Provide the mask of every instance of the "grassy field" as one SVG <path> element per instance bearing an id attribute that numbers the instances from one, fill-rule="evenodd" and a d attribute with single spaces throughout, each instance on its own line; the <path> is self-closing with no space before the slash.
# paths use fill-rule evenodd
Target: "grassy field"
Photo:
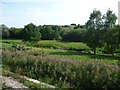
<path id="1" fill-rule="evenodd" d="M 118 57 L 114 57 L 110 55 L 98 55 L 94 56 L 93 54 L 85 53 L 81 53 L 77 51 L 69 50 L 57 50 L 53 49 L 39 48 L 35 48 L 31 51 L 30 51 L 32 54 L 41 55 L 43 54 L 46 55 L 59 56 L 57 57 L 67 58 L 75 60 L 89 60 L 87 61 L 92 60 L 101 60 L 109 62 L 113 62 L 114 63 L 118 62 L 119 59 L 120 61 L 120 58 Z"/>
<path id="2" fill-rule="evenodd" d="M 60 42 L 53 40 L 44 40 L 40 41 L 32 46 L 37 47 L 47 48 L 56 49 L 77 49 L 75 50 L 79 49 L 77 50 L 82 49 L 89 49 L 89 48 L 86 44 L 82 43 L 72 42 Z M 22 42 L 22 40 L 0 40 L 0 42 L 13 45 L 14 44 L 21 44 Z M 26 43 L 26 45 L 29 45 L 29 43 Z"/>
<path id="3" fill-rule="evenodd" d="M 51 41 L 48 40 L 44 41 L 37 42 L 39 43 L 36 45 L 35 44 L 32 50 L 29 50 L 30 53 L 38 55 L 49 55 L 56 56 L 60 57 L 65 58 L 76 60 L 101 60 L 115 63 L 119 61 L 117 60 L 120 60 L 120 58 L 118 57 L 114 57 L 110 55 L 106 54 L 108 55 L 102 54 L 98 54 L 94 56 L 93 54 L 87 53 L 82 53 L 79 51 L 77 51 L 75 50 L 86 49 L 86 50 L 89 49 L 85 44 L 81 43 L 72 42 L 68 43 L 63 42 Z M 12 47 L 13 44 L 19 44 L 23 41 L 19 40 L 3 40 L 3 41 L 1 40 L 0 42 L 2 42 L 2 48 L 7 48 L 7 49 Z M 72 50 L 69 49 L 71 48 Z M 41 48 L 42 47 L 44 48 Z"/>
<path id="4" fill-rule="evenodd" d="M 89 48 L 86 44 L 82 43 L 74 42 L 59 42 L 54 40 L 50 41 L 52 40 L 47 40 L 43 41 L 37 42 L 39 43 L 33 46 L 37 47 L 41 47 L 55 49 L 63 49 L 67 50 L 65 49 L 69 50 L 68 49 L 72 50 L 73 48 L 73 50 L 76 49 L 74 50 L 85 49 L 89 49 Z"/>

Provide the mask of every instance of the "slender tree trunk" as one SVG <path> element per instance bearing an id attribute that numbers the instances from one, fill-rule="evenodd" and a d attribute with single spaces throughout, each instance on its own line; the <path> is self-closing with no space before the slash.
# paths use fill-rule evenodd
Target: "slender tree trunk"
<path id="1" fill-rule="evenodd" d="M 94 48 L 94 55 L 96 55 L 96 48 Z"/>
<path id="2" fill-rule="evenodd" d="M 111 53 L 113 57 L 114 55 L 114 49 L 111 45 Z"/>
<path id="3" fill-rule="evenodd" d="M 112 55 L 114 58 L 114 50 L 112 50 Z"/>

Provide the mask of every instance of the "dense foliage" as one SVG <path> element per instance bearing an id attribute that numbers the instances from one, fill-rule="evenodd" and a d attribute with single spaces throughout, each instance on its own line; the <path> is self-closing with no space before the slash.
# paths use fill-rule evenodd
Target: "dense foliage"
<path id="1" fill-rule="evenodd" d="M 22 31 L 23 41 L 28 42 L 26 41 L 33 42 L 38 42 L 41 38 L 41 34 L 37 28 L 34 24 L 30 23 L 31 24 L 26 25 Z"/>
<path id="2" fill-rule="evenodd" d="M 83 29 L 76 29 L 78 30 L 74 29 L 76 30 L 64 31 L 62 38 L 62 41 L 73 42 L 83 42 L 84 40 L 84 34 L 85 30 Z"/>
<path id="3" fill-rule="evenodd" d="M 0 24 L 0 38 L 9 38 L 10 32 L 8 31 L 9 29 L 6 25 L 2 24 L 1 26 Z"/>
<path id="4" fill-rule="evenodd" d="M 82 61 L 64 60 L 56 57 L 44 56 L 35 56 L 29 53 L 11 51 L 7 50 L 3 50 L 2 54 L 3 62 L 3 66 L 5 66 L 9 67 L 9 70 L 16 73 L 30 77 L 36 79 L 55 85 L 55 86 L 65 88 L 65 87 L 70 88 L 76 88 L 82 89 L 95 88 L 108 90 L 109 89 L 116 89 L 120 88 L 120 75 L 119 68 L 117 64 L 113 64 L 106 62 L 102 61 L 104 62 L 98 60 L 93 62 Z"/>

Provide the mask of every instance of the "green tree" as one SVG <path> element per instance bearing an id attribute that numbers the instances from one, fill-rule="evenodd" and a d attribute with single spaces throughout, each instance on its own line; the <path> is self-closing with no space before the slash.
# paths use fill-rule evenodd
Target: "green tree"
<path id="1" fill-rule="evenodd" d="M 106 30 L 104 41 L 106 42 L 105 44 L 105 48 L 109 54 L 110 52 L 114 57 L 114 52 L 119 48 L 120 42 L 120 27 L 116 27 L 118 26 L 111 28 L 107 29 L 107 32 Z"/>
<path id="2" fill-rule="evenodd" d="M 30 23 L 31 24 L 26 25 L 22 31 L 23 39 L 24 42 L 28 42 L 26 41 L 30 42 L 34 42 L 32 43 L 37 42 L 41 39 L 41 34 L 38 29 L 34 24 Z"/>
<path id="3" fill-rule="evenodd" d="M 6 39 L 6 38 L 9 38 L 10 35 L 9 28 L 6 25 L 3 24 L 1 25 L 0 25 L 0 36 L 2 36 L 2 38 L 5 38 Z M 1 37 L 0 38 L 1 38 Z"/>
<path id="4" fill-rule="evenodd" d="M 112 12 L 109 8 L 107 12 L 104 16 L 103 14 L 104 24 L 105 29 L 112 27 L 114 27 L 115 23 L 116 23 L 117 17 L 113 12 L 113 10 Z"/>
<path id="5" fill-rule="evenodd" d="M 54 36 L 53 36 L 55 40 L 61 40 L 62 38 L 60 35 L 59 31 L 57 30 L 54 31 Z"/>
<path id="6" fill-rule="evenodd" d="M 118 46 L 118 40 L 119 42 L 118 37 L 118 30 L 117 29 L 119 28 L 115 27 L 115 22 L 116 24 L 117 16 L 113 13 L 114 12 L 109 9 L 103 17 L 104 23 L 104 31 L 102 32 L 104 32 L 103 36 L 103 40 L 105 44 L 104 45 L 105 48 L 107 52 L 112 54 L 113 56 L 114 54 L 114 52 Z"/>
<path id="7" fill-rule="evenodd" d="M 84 39 L 86 40 L 84 42 L 91 48 L 93 48 L 91 49 L 95 52 L 93 53 L 96 54 L 96 48 L 101 46 L 102 42 L 101 37 L 101 31 L 103 27 L 102 15 L 100 11 L 94 10 L 93 11 L 90 15 L 89 19 L 86 24 L 86 30 L 87 28 L 86 33 Z"/>
<path id="8" fill-rule="evenodd" d="M 17 39 L 22 39 L 22 32 L 23 28 L 19 28 L 11 27 L 9 30 L 10 34 L 10 38 Z"/>
<path id="9" fill-rule="evenodd" d="M 49 25 L 45 25 L 41 27 L 40 31 L 42 35 L 42 38 L 40 39 L 45 40 L 53 40 L 53 33 L 54 33 L 51 26 Z"/>
<path id="10" fill-rule="evenodd" d="M 84 31 L 86 30 L 80 29 L 74 29 L 76 30 L 72 30 L 64 32 L 63 36 L 62 37 L 63 42 L 64 41 L 75 42 L 82 42 L 83 41 Z"/>
<path id="11" fill-rule="evenodd" d="M 56 25 L 45 25 L 41 26 L 38 26 L 40 33 L 41 31 L 42 37 L 41 39 L 44 40 L 53 40 L 53 39 L 57 40 L 61 40 L 61 34 L 60 36 L 61 31 L 61 27 Z"/>
<path id="12" fill-rule="evenodd" d="M 54 25 L 53 27 L 52 25 L 53 35 L 53 39 L 57 40 L 61 40 L 63 38 L 60 36 L 61 28 L 58 26 Z"/>
<path id="13" fill-rule="evenodd" d="M 118 42 L 120 48 L 120 25 L 116 25 L 116 29 L 118 32 Z"/>

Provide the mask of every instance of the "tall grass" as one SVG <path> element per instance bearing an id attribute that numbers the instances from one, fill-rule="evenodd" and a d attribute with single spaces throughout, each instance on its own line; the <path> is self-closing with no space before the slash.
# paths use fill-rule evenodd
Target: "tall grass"
<path id="1" fill-rule="evenodd" d="M 69 60 L 58 58 L 51 56 L 35 56 L 26 52 L 18 52 L 7 50 L 3 50 L 2 54 L 3 62 L 3 66 L 8 66 L 10 70 L 10 71 L 18 73 L 35 79 L 42 80 L 49 83 L 50 84 L 56 85 L 57 87 L 66 88 L 64 87 L 71 88 L 78 88 L 83 90 L 84 89 L 92 88 L 109 89 L 116 89 L 120 88 L 120 74 L 119 70 L 120 70 L 117 64 L 113 64 L 97 60 L 95 61 L 77 61 Z"/>

